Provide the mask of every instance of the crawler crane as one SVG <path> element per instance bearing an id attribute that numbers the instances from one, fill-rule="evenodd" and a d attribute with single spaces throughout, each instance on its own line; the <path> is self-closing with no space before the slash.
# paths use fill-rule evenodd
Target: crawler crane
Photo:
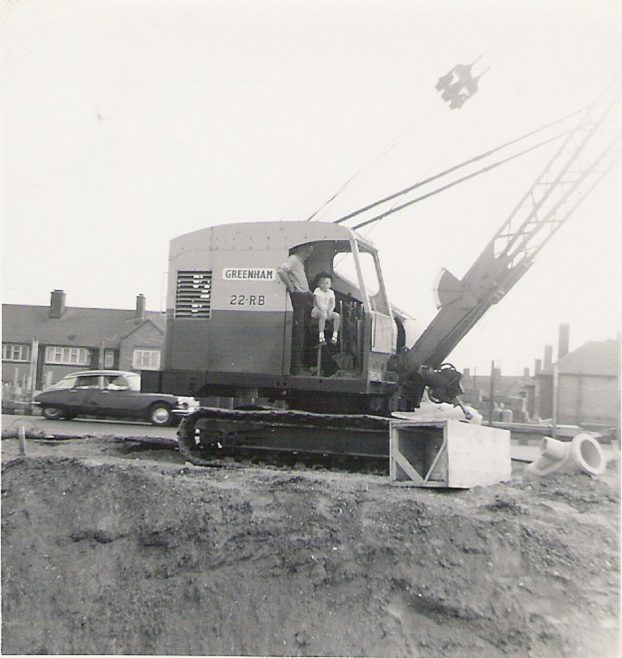
<path id="1" fill-rule="evenodd" d="M 350 228 L 345 225 L 357 212 L 334 222 L 253 222 L 209 227 L 173 239 L 170 244 L 166 340 L 163 370 L 143 378 L 145 390 L 171 390 L 201 399 L 205 406 L 183 421 L 179 434 L 186 449 L 216 452 L 275 451 L 286 455 L 317 454 L 380 459 L 387 456 L 387 420 L 392 412 L 418 409 L 426 389 L 430 400 L 461 405 L 460 373 L 446 360 L 455 347 L 492 305 L 500 301 L 533 264 L 535 256 L 620 158 L 620 133 L 610 133 L 621 94 L 591 106 L 576 127 L 562 135 L 558 150 L 461 280 L 443 270 L 436 291 L 438 312 L 426 329 L 409 342 L 409 319 L 389 303 L 376 248 L 355 229 L 406 206 L 412 201 Z M 317 328 L 307 327 L 307 372 L 291 374 L 292 309 L 287 292 L 275 270 L 296 248 L 310 243 L 315 248 L 304 266 L 310 283 L 321 272 L 329 272 L 343 324 L 338 345 L 317 346 Z M 272 402 L 272 409 L 256 408 L 257 399 Z M 254 402 L 253 408 L 236 407 L 234 400 Z M 228 409 L 216 408 L 224 396 L 232 402 Z"/>

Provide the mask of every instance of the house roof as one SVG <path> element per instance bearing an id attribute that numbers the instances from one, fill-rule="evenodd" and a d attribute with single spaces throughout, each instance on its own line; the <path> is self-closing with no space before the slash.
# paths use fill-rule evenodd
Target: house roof
<path id="1" fill-rule="evenodd" d="M 41 342 L 48 344 L 73 345 L 84 347 L 100 347 L 103 340 L 110 347 L 115 347 L 120 341 L 145 323 L 151 323 L 164 334 L 164 313 L 146 311 L 144 320 L 136 321 L 136 310 L 103 309 L 67 307 L 61 318 L 53 319 L 49 317 L 50 306 L 38 306 L 11 304 L 2 304 L 2 338 L 4 342 L 22 342 L 27 339 L 36 338 Z"/>
<path id="2" fill-rule="evenodd" d="M 591 341 L 584 344 L 576 350 L 562 357 L 557 363 L 559 374 L 580 374 L 584 375 L 617 376 L 619 366 L 618 341 L 614 339 L 602 341 Z M 554 367 L 552 363 L 539 373 L 540 376 L 552 376 Z"/>

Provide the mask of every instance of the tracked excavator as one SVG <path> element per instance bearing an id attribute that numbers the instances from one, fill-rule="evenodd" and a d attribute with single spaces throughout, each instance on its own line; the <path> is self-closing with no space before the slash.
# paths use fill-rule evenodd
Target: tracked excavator
<path id="1" fill-rule="evenodd" d="M 499 302 L 529 269 L 538 253 L 621 157 L 619 123 L 620 92 L 589 107 L 575 126 L 558 136 L 557 151 L 461 280 L 444 270 L 435 289 L 438 313 L 422 333 L 408 315 L 391 305 L 384 284 L 377 250 L 357 229 L 436 192 L 430 192 L 351 228 L 345 225 L 356 213 L 334 221 L 253 222 L 212 226 L 173 239 L 170 244 L 164 365 L 162 371 L 142 374 L 144 391 L 173 391 L 200 399 L 203 407 L 183 420 L 179 432 L 180 444 L 188 453 L 199 451 L 217 455 L 245 452 L 275 453 L 297 459 L 306 454 L 353 459 L 387 459 L 387 420 L 393 412 L 418 410 L 425 395 L 433 403 L 448 403 L 464 409 L 461 399 L 460 373 L 446 358 L 491 306 Z M 306 276 L 311 284 L 320 272 L 330 274 L 342 325 L 337 345 L 317 343 L 318 330 L 309 317 L 303 327 L 294 325 L 290 298 L 276 268 L 301 246 L 313 245 L 312 255 L 305 261 Z M 303 331 L 303 371 L 292 372 L 292 332 Z M 477 174 L 472 173 L 440 186 L 439 191 Z M 365 212 L 395 195 L 364 207 Z M 435 176 L 422 183 L 436 182 Z"/>

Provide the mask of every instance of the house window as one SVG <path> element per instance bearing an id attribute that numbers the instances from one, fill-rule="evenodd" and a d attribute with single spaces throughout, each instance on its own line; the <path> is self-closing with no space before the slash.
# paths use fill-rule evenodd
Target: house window
<path id="1" fill-rule="evenodd" d="M 85 366 L 90 364 L 90 351 L 85 348 L 54 346 L 47 346 L 45 352 L 45 363 L 51 364 Z"/>
<path id="2" fill-rule="evenodd" d="M 3 343 L 2 348 L 2 360 L 7 361 L 28 362 L 30 357 L 30 345 Z"/>
<path id="3" fill-rule="evenodd" d="M 160 350 L 154 349 L 135 349 L 133 353 L 132 368 L 136 370 L 158 370 L 160 366 Z"/>
<path id="4" fill-rule="evenodd" d="M 104 362 L 103 367 L 107 369 L 111 369 L 115 367 L 116 355 L 117 351 L 113 349 L 104 349 Z"/>

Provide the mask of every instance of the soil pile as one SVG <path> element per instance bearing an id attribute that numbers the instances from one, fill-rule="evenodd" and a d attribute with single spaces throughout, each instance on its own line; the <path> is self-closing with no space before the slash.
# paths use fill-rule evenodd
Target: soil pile
<path id="1" fill-rule="evenodd" d="M 4 444 L 2 536 L 3 654 L 195 654 L 274 656 L 399 656 L 436 658 L 458 656 L 608 657 L 617 655 L 619 616 L 619 493 L 615 486 L 580 475 L 559 475 L 543 481 L 524 482 L 518 477 L 509 483 L 465 491 L 435 491 L 392 485 L 386 477 L 321 471 L 232 467 L 211 470 L 185 465 L 178 456 L 167 462 L 154 452 L 135 458 L 126 447 L 91 442 L 90 457 L 83 441 L 73 454 L 62 446 L 21 459 Z"/>

